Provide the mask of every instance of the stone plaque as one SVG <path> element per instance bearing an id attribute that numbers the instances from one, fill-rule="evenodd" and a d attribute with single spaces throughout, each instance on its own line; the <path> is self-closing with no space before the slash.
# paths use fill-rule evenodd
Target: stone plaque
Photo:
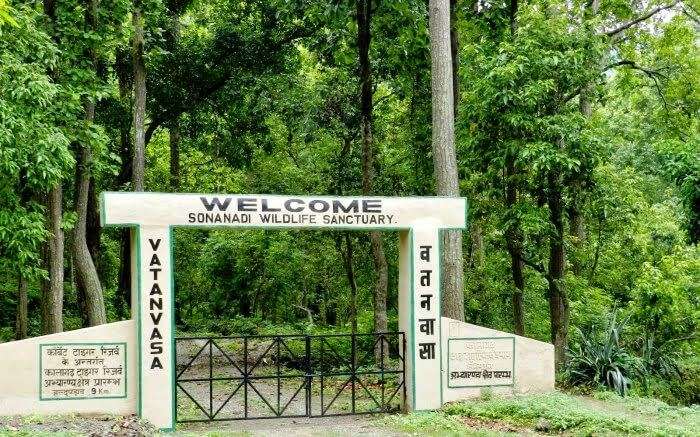
<path id="1" fill-rule="evenodd" d="M 126 365 L 126 343 L 55 343 L 55 344 L 40 344 L 40 400 L 47 400 L 119 398 L 126 397 L 127 370 Z"/>
<path id="2" fill-rule="evenodd" d="M 514 359 L 515 337 L 500 337 L 498 338 L 448 338 L 448 386 L 452 388 L 462 387 L 511 386 L 514 381 Z"/>

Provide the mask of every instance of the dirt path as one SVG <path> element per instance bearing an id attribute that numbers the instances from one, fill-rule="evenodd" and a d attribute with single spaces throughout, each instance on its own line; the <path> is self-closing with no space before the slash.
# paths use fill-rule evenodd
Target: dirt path
<path id="1" fill-rule="evenodd" d="M 267 436 L 301 437 L 306 436 L 367 436 L 390 437 L 409 436 L 410 434 L 402 433 L 398 431 L 384 428 L 378 425 L 375 418 L 371 416 L 357 416 L 285 419 L 243 420 L 226 422 L 185 424 L 178 425 L 177 435 L 195 434 L 199 435 L 209 432 L 214 432 L 219 435 L 230 433 L 234 435 Z"/>

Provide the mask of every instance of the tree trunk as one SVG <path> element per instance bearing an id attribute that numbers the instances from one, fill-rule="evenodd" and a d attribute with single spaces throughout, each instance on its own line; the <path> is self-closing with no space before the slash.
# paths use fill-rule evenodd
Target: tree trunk
<path id="1" fill-rule="evenodd" d="M 568 210 L 570 233 L 572 240 L 573 254 L 570 258 L 571 265 L 573 273 L 578 276 L 582 274 L 583 268 L 583 251 L 586 235 L 585 225 L 581 211 L 580 198 L 581 189 L 579 183 L 575 183 L 570 186 L 571 190 L 571 204 Z"/>
<path id="2" fill-rule="evenodd" d="M 357 6 L 358 42 L 361 89 L 360 94 L 362 142 L 362 192 L 365 196 L 373 194 L 374 161 L 374 148 L 372 132 L 372 113 L 373 107 L 372 96 L 372 79 L 369 56 L 369 51 L 371 39 L 371 22 L 372 0 L 357 0 Z M 388 282 L 388 267 L 380 233 L 373 230 L 370 234 L 371 246 L 375 269 L 374 308 L 374 333 L 387 332 L 387 322 L 386 305 Z M 386 355 L 387 345 L 384 341 L 378 341 L 375 350 L 375 358 L 380 361 L 383 347 Z"/>
<path id="3" fill-rule="evenodd" d="M 318 304 L 318 323 L 322 326 L 327 326 L 327 311 L 326 290 L 324 285 L 317 283 L 316 286 L 315 293 Z"/>
<path id="4" fill-rule="evenodd" d="M 594 254 L 594 259 L 589 272 L 588 279 L 588 283 L 592 285 L 595 283 L 593 282 L 595 274 L 599 260 L 600 254 L 602 248 L 603 240 L 602 240 L 605 224 L 605 220 L 599 219 L 599 225 L 597 235 L 597 240 L 595 249 Z"/>
<path id="5" fill-rule="evenodd" d="M 63 332 L 63 321 L 62 316 L 64 291 L 63 287 L 64 265 L 64 235 L 62 227 L 62 204 L 63 196 L 61 183 L 59 182 L 51 188 L 46 198 L 46 219 L 49 235 L 44 245 L 44 258 L 45 266 L 48 271 L 48 281 L 42 281 L 41 317 L 42 335 Z M 43 7 L 44 11 L 53 27 L 56 20 L 55 0 L 43 0 Z M 54 68 L 48 71 L 53 80 L 57 81 L 58 73 Z M 58 39 L 55 30 L 51 29 L 52 38 L 56 43 Z"/>
<path id="6" fill-rule="evenodd" d="M 106 323 L 104 300 L 100 281 L 91 255 L 88 247 L 86 237 L 88 196 L 90 181 L 90 168 L 92 164 L 92 153 L 89 146 L 79 145 L 78 158 L 76 162 L 76 205 L 77 221 L 73 233 L 73 253 L 75 261 L 75 265 L 79 287 L 84 287 L 85 308 L 87 312 L 87 319 L 90 327 Z M 87 105 L 88 120 L 92 120 L 94 116 L 94 104 L 91 103 Z"/>
<path id="7" fill-rule="evenodd" d="M 83 287 L 84 293 L 84 303 L 89 327 L 106 323 L 104 299 L 100 281 L 91 255 L 88 247 L 86 235 L 87 231 L 87 223 L 88 201 L 93 161 L 92 156 L 92 151 L 88 145 L 79 144 L 77 153 L 76 166 L 76 196 L 75 200 L 77 219 L 73 234 L 72 248 L 77 276 L 78 287 Z M 91 101 L 85 104 L 86 121 L 90 122 L 94 121 L 95 103 Z"/>
<path id="8" fill-rule="evenodd" d="M 353 245 L 349 232 L 343 232 L 343 240 L 339 234 L 336 238 L 336 246 L 341 256 L 351 293 L 350 292 L 349 313 L 349 319 L 351 323 L 351 331 L 353 334 L 357 333 L 357 287 L 354 270 L 353 251 Z M 345 251 L 342 250 L 342 241 L 344 240 L 345 244 Z"/>
<path id="9" fill-rule="evenodd" d="M 548 279 L 548 292 L 550 309 L 551 337 L 555 350 L 555 362 L 558 369 L 562 367 L 566 358 L 569 316 L 569 304 L 563 280 L 565 268 L 564 236 L 561 174 L 554 169 L 548 176 L 548 187 L 547 200 L 550 222 L 554 228 L 554 232 L 550 237 L 550 247 Z"/>
<path id="10" fill-rule="evenodd" d="M 64 235 L 62 227 L 62 188 L 61 184 L 56 184 L 48 194 L 46 202 L 47 226 L 50 234 L 46 242 L 46 265 L 48 272 L 48 281 L 45 281 L 42 287 L 42 334 L 48 334 L 63 332 L 63 321 L 62 316 L 64 291 L 63 287 L 64 275 Z"/>
<path id="11" fill-rule="evenodd" d="M 97 267 L 99 264 L 100 251 L 101 243 L 101 235 L 102 229 L 100 221 L 100 216 L 99 203 L 96 191 L 94 177 L 91 177 L 89 187 L 87 208 L 86 231 L 86 240 L 89 251 Z"/>
<path id="12" fill-rule="evenodd" d="M 133 70 L 129 64 L 129 51 L 120 47 L 116 53 L 115 71 L 117 76 L 122 112 L 119 129 L 120 133 L 120 145 L 119 152 L 121 160 L 121 167 L 117 179 L 117 183 L 120 187 L 132 180 L 133 150 L 130 134 L 132 117 L 131 110 L 131 89 L 133 85 Z M 130 229 L 122 229 L 120 233 L 120 262 L 115 306 L 121 319 L 130 318 L 131 292 L 131 270 Z"/>
<path id="13" fill-rule="evenodd" d="M 575 275 L 581 275 L 583 270 L 582 253 L 581 253 L 585 243 L 586 235 L 585 224 L 582 213 L 581 195 L 582 189 L 580 182 L 576 181 L 571 185 L 571 204 L 568 210 L 570 229 L 570 234 L 573 238 L 572 245 L 575 250 L 571 258 L 572 270 Z M 590 118 L 592 114 L 592 98 L 595 92 L 595 83 L 589 83 L 581 88 L 579 95 L 579 112 L 586 118 Z M 584 11 L 585 28 L 592 34 L 596 32 L 595 28 L 591 21 L 598 13 L 600 5 L 600 0 L 593 0 L 588 2 Z"/>
<path id="14" fill-rule="evenodd" d="M 508 252 L 511 259 L 511 274 L 515 288 L 512 298 L 513 320 L 514 330 L 517 335 L 525 335 L 523 294 L 525 289 L 523 251 L 523 233 L 518 220 L 510 217 L 506 230 L 506 243 Z M 505 201 L 508 214 L 513 213 L 517 203 L 518 189 L 515 179 L 516 173 L 515 161 L 517 157 L 512 153 L 506 153 L 505 182 Z M 509 17 L 510 34 L 512 39 L 516 38 L 518 1 L 510 0 Z"/>
<path id="15" fill-rule="evenodd" d="M 484 248 L 483 231 L 481 219 L 475 219 L 470 223 L 471 243 L 470 264 L 472 268 L 481 269 L 484 267 L 485 254 Z"/>
<path id="16" fill-rule="evenodd" d="M 87 234 L 88 208 L 93 162 L 91 146 L 80 143 L 77 150 L 75 203 L 77 219 L 73 234 L 73 242 L 72 246 L 78 282 L 78 286 L 83 288 L 84 300 L 84 305 L 89 326 L 94 326 L 106 323 L 104 300 L 102 289 L 96 267 L 88 246 Z M 89 1 L 86 10 L 86 21 L 89 27 L 96 30 L 97 6 L 95 1 Z M 95 116 L 95 102 L 89 97 L 84 106 L 86 122 L 93 123 Z M 88 50 L 87 55 L 92 62 L 93 68 L 96 68 L 96 55 L 93 50 Z"/>
<path id="17" fill-rule="evenodd" d="M 523 294 L 525 285 L 523 272 L 524 264 L 521 258 L 516 258 L 516 256 L 522 256 L 519 254 L 515 255 L 511 252 L 511 267 L 515 290 L 512 297 L 514 328 L 515 334 L 522 336 L 525 336 L 524 317 L 524 311 Z"/>
<path id="18" fill-rule="evenodd" d="M 450 42 L 452 66 L 452 76 L 453 98 L 453 109 L 455 121 L 457 118 L 460 98 L 459 77 L 459 43 L 458 34 L 456 26 L 457 22 L 456 9 L 457 0 L 450 0 Z"/>
<path id="19" fill-rule="evenodd" d="M 170 155 L 170 184 L 172 191 L 177 192 L 180 188 L 180 134 L 179 117 L 176 117 L 172 122 L 169 129 Z"/>
<path id="20" fill-rule="evenodd" d="M 169 130 L 170 154 L 170 184 L 172 191 L 177 192 L 180 187 L 180 117 L 176 115 L 170 123 Z M 169 9 L 170 22 L 168 48 L 171 53 L 175 53 L 180 37 L 179 14 L 180 10 L 177 8 Z"/>
<path id="21" fill-rule="evenodd" d="M 585 225 L 582 214 L 581 195 L 581 184 L 575 181 L 571 186 L 571 203 L 568 212 L 570 228 L 570 234 L 573 238 L 572 245 L 574 249 L 574 256 L 571 256 L 572 270 L 575 275 L 580 275 L 583 269 L 581 252 L 585 244 L 586 234 Z M 581 114 L 586 118 L 590 118 L 592 114 L 592 110 L 591 97 L 594 91 L 594 84 L 588 84 L 582 88 L 579 97 L 579 109 Z M 593 14 L 597 13 L 597 3 L 593 2 L 591 6 Z"/>
<path id="22" fill-rule="evenodd" d="M 16 316 L 15 339 L 20 340 L 27 338 L 28 334 L 28 287 L 26 278 L 20 273 L 18 276 L 18 285 L 17 308 Z"/>
<path id="23" fill-rule="evenodd" d="M 579 275 L 582 273 L 581 250 L 585 243 L 586 235 L 585 224 L 583 218 L 581 206 L 581 190 L 580 183 L 575 182 L 572 186 L 572 197 L 571 204 L 568 211 L 570 226 L 570 233 L 573 238 L 573 246 L 576 250 L 575 257 L 572 257 L 572 270 L 574 274 Z M 581 91 L 579 95 L 579 109 L 581 114 L 586 118 L 590 118 L 592 114 L 592 110 L 591 97 L 594 91 L 594 84 L 587 84 Z M 597 14 L 598 2 L 594 1 L 591 5 L 591 13 Z"/>
<path id="24" fill-rule="evenodd" d="M 448 0 L 429 0 L 429 10 L 432 77 L 431 81 L 432 93 L 432 141 L 434 168 L 438 196 L 459 197 L 459 182 L 454 137 L 454 103 L 450 32 L 450 6 Z M 464 317 L 462 240 L 461 231 L 443 231 L 442 272 L 441 278 L 443 296 L 442 301 L 442 312 L 444 316 L 463 321 Z"/>
<path id="25" fill-rule="evenodd" d="M 145 129 L 146 83 L 146 76 L 144 56 L 144 36 L 143 19 L 140 7 L 140 2 L 137 0 L 134 2 L 133 19 L 134 33 L 133 40 L 133 66 L 134 88 L 133 117 L 134 139 L 134 152 L 132 168 L 132 179 L 134 191 L 144 191 L 145 165 Z"/>
<path id="26" fill-rule="evenodd" d="M 514 330 L 517 335 L 524 335 L 524 317 L 523 296 L 525 285 L 523 272 L 524 268 L 523 255 L 523 235 L 518 221 L 510 219 L 505 233 L 507 249 L 511 259 L 511 271 L 513 282 L 515 287 L 512 299 Z M 505 193 L 506 207 L 509 213 L 513 212 L 517 202 L 517 190 L 514 179 L 515 175 L 515 158 L 509 153 L 506 157 L 506 169 L 505 173 L 506 183 Z"/>

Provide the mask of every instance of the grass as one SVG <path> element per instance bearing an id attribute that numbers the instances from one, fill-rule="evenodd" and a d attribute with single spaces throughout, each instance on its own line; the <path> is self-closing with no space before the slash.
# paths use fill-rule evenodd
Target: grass
<path id="1" fill-rule="evenodd" d="M 416 435 L 441 436 L 499 436 L 544 434 L 549 435 L 557 434 L 569 436 L 609 436 L 626 435 L 659 436 L 700 436 L 700 406 L 684 407 L 672 406 L 655 399 L 636 397 L 620 397 L 611 392 L 595 392 L 589 396 L 585 396 L 556 392 L 547 394 L 500 397 L 489 394 L 479 399 L 448 404 L 436 412 L 418 412 L 406 415 L 380 416 L 377 420 L 381 428 L 398 430 Z M 32 416 L 8 418 L 0 418 L 0 437 L 8 436 L 89 435 L 104 428 L 104 418 L 75 415 L 59 416 Z M 248 433 L 227 430 L 216 423 L 192 425 L 178 430 L 175 436 L 206 435 L 210 437 L 228 436 L 243 437 Z M 107 417 L 112 423 L 124 423 L 125 418 Z M 318 427 L 319 435 L 323 435 L 323 427 Z M 64 430 L 59 435 L 53 430 Z"/>
<path id="2" fill-rule="evenodd" d="M 383 419 L 386 425 L 408 432 L 435 435 L 504 435 L 514 432 L 574 435 L 578 436 L 603 435 L 693 436 L 700 435 L 700 407 L 675 407 L 653 399 L 633 397 L 622 398 L 610 392 L 598 393 L 588 397 L 557 393 L 508 397 L 491 397 L 449 404 L 437 412 L 427 413 L 415 413 L 403 416 L 394 416 Z"/>

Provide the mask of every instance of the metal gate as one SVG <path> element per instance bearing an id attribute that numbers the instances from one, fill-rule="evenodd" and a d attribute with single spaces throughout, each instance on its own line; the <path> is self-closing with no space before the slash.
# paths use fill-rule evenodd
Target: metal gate
<path id="1" fill-rule="evenodd" d="M 364 334 L 292 335 L 205 337 L 176 338 L 177 367 L 176 386 L 177 422 L 191 422 L 289 417 L 311 417 L 345 415 L 399 411 L 406 397 L 405 372 L 405 336 L 403 332 Z"/>

